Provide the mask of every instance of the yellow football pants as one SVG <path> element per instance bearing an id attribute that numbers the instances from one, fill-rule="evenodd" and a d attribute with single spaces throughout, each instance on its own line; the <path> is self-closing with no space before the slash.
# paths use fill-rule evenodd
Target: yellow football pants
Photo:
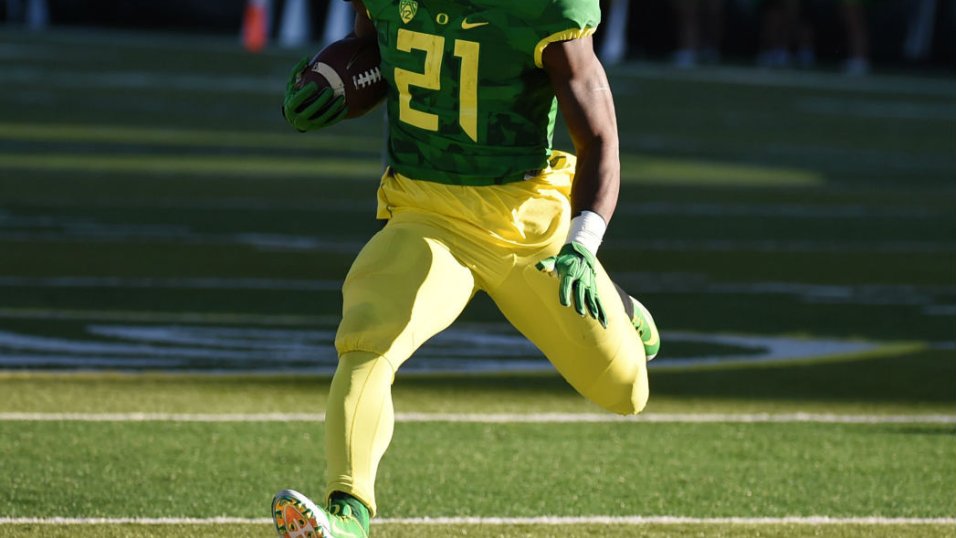
<path id="1" fill-rule="evenodd" d="M 335 341 L 340 358 L 329 396 L 326 423 L 328 492 L 343 491 L 363 501 L 375 513 L 374 485 L 376 469 L 391 439 L 394 422 L 391 393 L 394 374 L 421 344 L 450 325 L 478 290 L 486 291 L 510 322 L 542 351 L 562 376 L 584 397 L 617 414 L 640 413 L 649 397 L 644 349 L 605 270 L 598 266 L 598 292 L 607 313 L 608 328 L 558 302 L 558 278 L 535 268 L 537 262 L 556 253 L 565 241 L 570 218 L 570 193 L 575 157 L 555 151 L 548 170 L 524 181 L 488 187 L 462 187 L 412 180 L 396 174 L 386 174 L 379 191 L 379 216 L 389 219 L 387 225 L 366 244 L 351 267 L 343 287 L 343 316 Z"/>

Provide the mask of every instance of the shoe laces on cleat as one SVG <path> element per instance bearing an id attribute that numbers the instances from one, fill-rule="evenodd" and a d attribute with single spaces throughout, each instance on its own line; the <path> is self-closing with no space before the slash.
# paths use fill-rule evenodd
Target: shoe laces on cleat
<path id="1" fill-rule="evenodd" d="M 351 507 L 346 504 L 339 504 L 335 503 L 330 505 L 327 511 L 332 515 L 345 518 L 354 517 L 352 513 Z"/>

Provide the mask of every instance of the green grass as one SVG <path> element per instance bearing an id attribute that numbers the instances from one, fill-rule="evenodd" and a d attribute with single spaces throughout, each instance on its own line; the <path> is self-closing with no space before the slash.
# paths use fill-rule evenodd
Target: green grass
<path id="1" fill-rule="evenodd" d="M 291 136 L 287 133 L 253 133 L 242 131 L 164 128 L 153 128 L 130 126 L 16 123 L 0 123 L 0 139 L 16 142 L 29 142 L 33 144 L 47 143 L 53 145 L 68 143 L 95 144 L 112 144 L 118 147 L 155 146 L 159 148 L 173 148 L 189 151 L 205 148 L 227 148 L 271 154 L 291 150 L 313 151 L 317 148 L 329 150 L 345 150 L 353 152 L 358 148 L 373 148 L 381 142 L 381 138 L 372 136 L 347 136 L 301 137 Z M 377 156 L 377 151 L 369 149 L 367 153 L 372 157 Z"/>
<path id="2" fill-rule="evenodd" d="M 875 352 L 779 363 L 651 371 L 650 413 L 791 413 L 952 416 L 956 407 L 956 363 L 953 352 L 956 274 L 952 81 L 879 76 L 857 81 L 816 74 L 762 73 L 771 85 L 721 80 L 725 72 L 673 73 L 654 66 L 625 66 L 609 71 L 618 104 L 623 172 L 621 201 L 600 256 L 612 276 L 651 307 L 665 334 L 661 361 L 695 355 L 755 354 L 754 350 L 710 341 L 668 341 L 668 332 L 828 338 L 872 343 Z M 341 282 L 359 246 L 379 228 L 373 217 L 382 143 L 381 112 L 308 136 L 291 132 L 277 107 L 288 68 L 308 50 L 243 54 L 234 40 L 80 30 L 28 33 L 2 28 L 0 44 L 24 53 L 0 56 L 0 331 L 72 342 L 104 342 L 89 333 L 93 325 L 333 329 L 341 309 L 339 291 L 200 287 L 4 284 L 3 278 L 259 279 L 278 282 Z M 378 480 L 382 514 L 386 517 L 591 515 L 956 517 L 956 446 L 952 424 L 504 424 L 400 423 Z M 108 423 L 0 421 L 0 517 L 266 516 L 275 489 L 322 490 L 323 428 L 314 423 Z M 329 384 L 328 376 L 51 373 L 0 371 L 0 413 L 322 413 Z M 400 371 L 393 392 L 398 413 L 597 413 L 555 374 L 408 375 Z M 956 537 L 953 525 L 760 525 L 708 524 L 574 526 L 379 525 L 372 536 L 499 536 Z M 0 525 L 0 536 L 185 536 L 197 533 L 195 525 L 63 526 Z M 503 322 L 490 300 L 479 294 L 462 319 L 478 325 Z M 209 536 L 266 536 L 269 525 L 251 524 L 202 529 Z M 569 136 L 559 128 L 556 147 L 570 149 Z M 0 344 L 0 357 L 29 352 Z M 266 236 L 303 242 L 249 240 Z"/>
<path id="3" fill-rule="evenodd" d="M 35 156 L 23 155 L 3 156 L 0 160 L 0 167 L 16 170 L 53 170 L 70 171 L 78 169 L 96 173 L 106 173 L 178 175 L 182 174 L 215 175 L 219 177 L 264 175 L 309 177 L 322 174 L 339 178 L 357 177 L 368 178 L 381 173 L 381 166 L 372 161 L 363 163 L 352 160 L 310 159 L 235 157 L 178 157 L 172 160 L 169 156 L 145 155 L 77 156 L 68 154 L 47 153 Z"/>
<path id="4" fill-rule="evenodd" d="M 623 538 L 638 535 L 648 538 L 758 538 L 770 536 L 786 536 L 791 538 L 869 538 L 881 536 L 899 538 L 942 538 L 955 536 L 950 525 L 920 525 L 914 526 L 892 525 L 836 525 L 832 526 L 782 525 L 777 526 L 751 525 L 723 525 L 719 524 L 614 526 L 583 525 L 570 527 L 560 527 L 523 525 L 515 526 L 476 526 L 464 528 L 451 525 L 390 525 L 372 527 L 375 538 L 442 538 L 452 536 L 483 538 L 552 538 L 557 535 L 569 538 L 600 536 L 608 538 Z M 197 531 L 193 525 L 141 525 L 129 526 L 83 525 L 54 528 L 42 527 L 43 536 L 54 538 L 79 537 L 115 538 L 133 535 L 159 538 L 187 536 Z M 203 536 L 237 538 L 269 536 L 272 532 L 271 525 L 233 525 L 222 528 L 203 528 Z M 7 526 L 4 536 L 19 537 L 35 536 L 38 528 L 28 525 Z"/>
<path id="5" fill-rule="evenodd" d="M 820 185 L 824 178 L 812 171 L 804 169 L 775 167 L 766 165 L 730 164 L 714 161 L 699 161 L 684 159 L 666 159 L 644 155 L 622 159 L 622 181 L 626 183 L 653 183 L 674 186 L 716 186 L 755 187 L 800 187 Z"/>
<path id="6" fill-rule="evenodd" d="M 651 394 L 648 413 L 762 413 L 810 412 L 844 414 L 952 414 L 956 400 L 956 364 L 948 351 L 926 351 L 886 356 L 795 365 L 651 371 Z M 39 374 L 9 373 L 0 375 L 0 412 L 167 413 L 268 413 L 324 411 L 329 382 L 328 377 L 246 376 L 215 376 L 92 374 Z M 596 408 L 577 395 L 559 376 L 551 374 L 507 375 L 398 375 L 393 394 L 398 412 L 494 412 L 517 413 L 542 412 L 597 412 Z"/>
<path id="7" fill-rule="evenodd" d="M 952 426 L 926 425 L 704 424 L 496 424 L 398 423 L 390 450 L 379 472 L 378 495 L 382 517 L 455 517 L 489 515 L 508 517 L 603 515 L 683 515 L 692 517 L 877 516 L 910 517 L 946 517 L 956 512 L 956 501 L 949 494 L 956 477 L 956 445 Z M 323 435 L 319 423 L 0 423 L 0 468 L 7 485 L 0 497 L 4 515 L 15 517 L 118 517 L 114 499 L 126 492 L 121 514 L 131 517 L 207 517 L 214 514 L 258 518 L 274 492 L 291 485 L 317 496 L 323 491 Z"/>

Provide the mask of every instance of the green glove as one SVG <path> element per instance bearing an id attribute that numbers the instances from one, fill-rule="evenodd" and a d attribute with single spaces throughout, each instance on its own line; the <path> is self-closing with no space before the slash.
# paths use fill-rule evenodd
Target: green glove
<path id="1" fill-rule="evenodd" d="M 572 242 L 563 246 L 557 255 L 543 260 L 536 265 L 537 269 L 546 272 L 556 272 L 560 280 L 559 291 L 559 300 L 561 305 L 570 306 L 573 293 L 575 310 L 582 316 L 589 315 L 599 321 L 603 328 L 607 327 L 606 315 L 598 295 L 595 268 L 597 264 L 596 258 L 588 249 L 578 242 Z"/>
<path id="2" fill-rule="evenodd" d="M 308 58 L 303 58 L 294 67 L 287 82 L 282 109 L 283 116 L 298 132 L 305 132 L 330 126 L 344 118 L 347 113 L 344 96 L 335 96 L 332 88 L 325 88 L 320 92 L 316 83 L 311 82 L 300 88 L 295 87 L 296 78 L 308 64 Z M 308 101 L 313 98 L 314 100 L 303 106 Z"/>

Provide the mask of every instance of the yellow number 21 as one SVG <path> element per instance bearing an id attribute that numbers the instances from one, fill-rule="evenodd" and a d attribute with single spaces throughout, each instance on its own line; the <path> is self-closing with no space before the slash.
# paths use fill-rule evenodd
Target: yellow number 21
<path id="1" fill-rule="evenodd" d="M 399 91 L 399 119 L 403 122 L 425 130 L 438 131 L 438 115 L 412 108 L 409 87 L 413 86 L 435 91 L 440 91 L 440 72 L 445 41 L 444 37 L 399 28 L 397 38 L 397 50 L 405 52 L 420 50 L 425 52 L 424 72 L 420 73 L 395 67 L 394 79 Z M 477 142 L 477 100 L 478 64 L 480 44 L 476 42 L 456 39 L 454 53 L 461 61 L 459 101 L 459 124 L 472 141 Z"/>

